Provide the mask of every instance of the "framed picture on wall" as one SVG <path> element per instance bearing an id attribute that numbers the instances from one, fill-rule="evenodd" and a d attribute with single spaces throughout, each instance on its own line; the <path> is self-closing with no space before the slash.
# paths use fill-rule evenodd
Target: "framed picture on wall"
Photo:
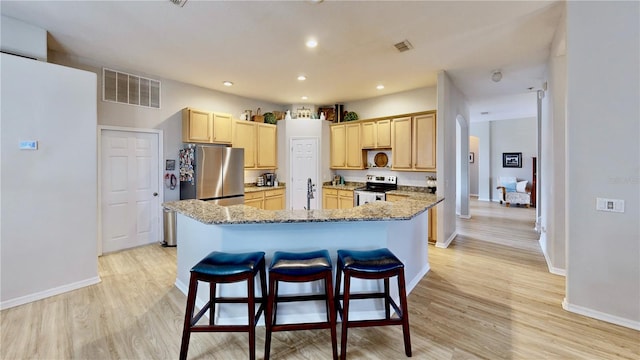
<path id="1" fill-rule="evenodd" d="M 522 166 L 522 153 L 503 153 L 503 168 L 521 168 Z"/>
<path id="2" fill-rule="evenodd" d="M 475 157 L 475 156 L 474 152 L 470 152 L 469 155 L 469 163 L 474 163 Z"/>

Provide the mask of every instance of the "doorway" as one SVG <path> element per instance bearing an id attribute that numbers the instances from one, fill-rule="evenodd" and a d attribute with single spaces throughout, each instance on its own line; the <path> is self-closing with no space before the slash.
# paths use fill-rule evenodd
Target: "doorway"
<path id="1" fill-rule="evenodd" d="M 317 189 L 318 173 L 318 137 L 302 137 L 300 138 L 291 138 L 291 146 L 292 152 L 290 168 L 291 179 L 290 206 L 291 210 L 304 209 L 318 209 L 318 191 L 313 193 L 314 198 L 309 200 L 309 207 L 307 204 L 307 193 L 308 181 L 310 178 L 314 189 Z"/>
<path id="2" fill-rule="evenodd" d="M 161 163 L 162 153 L 161 130 L 146 130 L 109 127 L 99 127 L 99 142 L 98 189 L 99 193 L 98 216 L 99 221 L 98 254 L 116 251 L 160 241 L 160 229 L 162 189 Z"/>

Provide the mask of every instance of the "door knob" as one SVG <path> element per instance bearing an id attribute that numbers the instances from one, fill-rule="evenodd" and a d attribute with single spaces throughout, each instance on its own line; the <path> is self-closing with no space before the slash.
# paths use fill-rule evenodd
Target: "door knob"
<path id="1" fill-rule="evenodd" d="M 158 196 L 158 194 L 159 193 L 155 192 L 153 194 L 154 198 L 156 196 Z"/>

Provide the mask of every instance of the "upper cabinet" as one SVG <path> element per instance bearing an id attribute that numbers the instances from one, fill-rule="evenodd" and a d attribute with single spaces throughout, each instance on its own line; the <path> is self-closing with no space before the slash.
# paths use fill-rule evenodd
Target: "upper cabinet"
<path id="1" fill-rule="evenodd" d="M 361 136 L 362 134 L 361 144 L 363 149 L 391 148 L 391 120 L 389 119 L 365 122 L 361 124 Z"/>
<path id="2" fill-rule="evenodd" d="M 360 123 L 345 123 L 341 124 L 331 125 L 331 157 L 330 167 L 334 169 L 362 169 L 364 164 L 363 157 L 363 153 L 361 143 L 361 130 Z"/>
<path id="3" fill-rule="evenodd" d="M 189 108 L 185 108 L 182 112 L 182 141 L 186 143 L 200 143 L 223 144 L 231 144 L 232 140 L 232 122 L 231 115 L 227 114 L 210 112 Z"/>
<path id="4" fill-rule="evenodd" d="M 245 149 L 244 154 L 245 159 L 244 164 L 245 169 L 273 169 L 277 168 L 277 129 L 276 125 L 246 121 L 239 121 L 234 121 L 233 141 L 232 146 Z"/>
<path id="5" fill-rule="evenodd" d="M 429 113 L 398 118 L 394 118 L 391 124 L 392 146 L 392 169 L 396 170 L 415 171 L 436 171 L 436 116 L 434 111 Z"/>

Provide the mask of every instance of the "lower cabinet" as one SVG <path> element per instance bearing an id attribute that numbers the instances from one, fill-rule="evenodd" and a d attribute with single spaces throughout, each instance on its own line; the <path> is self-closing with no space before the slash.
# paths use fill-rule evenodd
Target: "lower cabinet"
<path id="1" fill-rule="evenodd" d="M 342 190 L 327 188 L 323 188 L 323 209 L 339 209 L 354 208 L 353 200 L 354 201 L 353 190 Z"/>
<path id="2" fill-rule="evenodd" d="M 283 210 L 285 207 L 285 189 L 275 189 L 273 190 L 268 190 L 264 191 L 264 206 L 263 204 L 265 210 Z"/>
<path id="3" fill-rule="evenodd" d="M 285 189 L 278 189 L 259 191 L 245 193 L 245 201 L 244 205 L 255 207 L 259 209 L 270 210 L 283 210 L 285 207 Z"/>

